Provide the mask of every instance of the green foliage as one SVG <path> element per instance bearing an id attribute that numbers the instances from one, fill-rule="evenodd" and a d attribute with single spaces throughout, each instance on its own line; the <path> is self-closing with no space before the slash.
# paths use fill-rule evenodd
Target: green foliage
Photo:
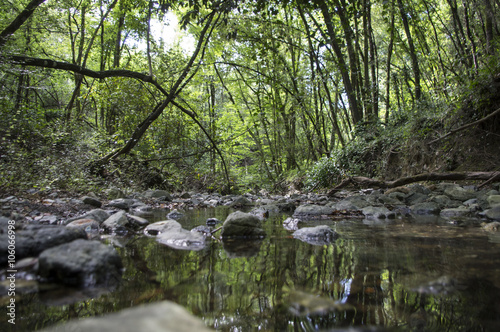
<path id="1" fill-rule="evenodd" d="M 305 187 L 307 190 L 311 190 L 329 187 L 335 184 L 342 175 L 342 171 L 337 165 L 335 158 L 323 156 L 320 160 L 316 162 L 310 170 L 306 172 Z"/>

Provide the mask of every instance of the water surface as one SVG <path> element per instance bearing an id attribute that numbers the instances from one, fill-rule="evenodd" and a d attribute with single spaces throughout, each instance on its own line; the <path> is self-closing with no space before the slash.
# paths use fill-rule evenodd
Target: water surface
<path id="1" fill-rule="evenodd" d="M 73 318 L 96 316 L 145 303 L 168 300 L 178 303 L 219 331 L 300 331 L 329 330 L 348 326 L 389 328 L 398 331 L 500 331 L 500 238 L 485 233 L 475 222 L 462 226 L 439 219 L 377 221 L 363 220 L 332 220 L 312 221 L 310 225 L 329 224 L 341 237 L 329 245 L 312 245 L 295 239 L 281 225 L 287 215 L 278 215 L 264 221 L 267 237 L 260 241 L 225 241 L 211 240 L 205 249 L 198 251 L 175 250 L 157 243 L 154 239 L 137 234 L 111 240 L 122 256 L 125 268 L 123 279 L 116 289 L 76 291 L 45 286 L 37 293 L 27 294 L 18 299 L 16 330 L 35 330 Z M 206 218 L 215 217 L 222 221 L 233 210 L 222 208 L 191 211 L 179 221 L 186 229 L 205 224 Z M 155 219 L 165 219 L 163 213 Z"/>

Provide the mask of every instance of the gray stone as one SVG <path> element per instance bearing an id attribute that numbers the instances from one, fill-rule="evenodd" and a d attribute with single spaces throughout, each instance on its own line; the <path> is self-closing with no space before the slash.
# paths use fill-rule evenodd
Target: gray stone
<path id="1" fill-rule="evenodd" d="M 414 205 L 422 203 L 428 200 L 428 195 L 418 192 L 412 192 L 408 194 L 406 198 L 406 203 L 409 205 Z"/>
<path id="2" fill-rule="evenodd" d="M 448 196 L 443 194 L 444 195 L 439 195 L 433 196 L 428 200 L 438 204 L 440 208 L 455 208 L 460 206 L 463 204 L 459 201 L 453 200 Z"/>
<path id="3" fill-rule="evenodd" d="M 125 210 L 129 210 L 134 201 L 133 199 L 119 198 L 117 199 L 111 200 L 108 204 L 109 206 L 120 209 Z"/>
<path id="4" fill-rule="evenodd" d="M 420 215 L 424 215 L 435 214 L 433 215 L 439 214 L 440 210 L 439 206 L 434 202 L 422 202 L 424 203 L 419 203 L 411 206 L 410 208 L 410 212 L 414 214 Z"/>
<path id="5" fill-rule="evenodd" d="M 149 224 L 149 221 L 146 219 L 139 216 L 133 215 L 131 215 L 127 214 L 127 218 L 128 218 L 130 222 L 137 226 L 145 226 Z"/>
<path id="6" fill-rule="evenodd" d="M 319 205 L 305 204 L 307 205 L 302 205 L 298 206 L 293 215 L 294 218 L 319 218 L 323 216 L 327 216 L 333 214 L 335 210 L 331 207 Z"/>
<path id="7" fill-rule="evenodd" d="M 86 239 L 87 235 L 83 229 L 68 228 L 64 226 L 56 225 L 26 225 L 23 230 L 16 226 L 16 236 L 15 240 L 16 250 L 16 259 L 20 259 L 26 257 L 38 256 L 43 251 L 49 248 L 78 239 Z M 7 263 L 8 241 L 8 233 L 0 234 L 0 265 Z"/>
<path id="8" fill-rule="evenodd" d="M 143 193 L 143 195 L 144 197 L 149 198 L 154 198 L 161 199 L 167 201 L 171 201 L 172 199 L 171 195 L 166 191 L 164 190 L 148 190 Z"/>
<path id="9" fill-rule="evenodd" d="M 360 210 L 365 207 L 370 205 L 366 200 L 366 199 L 361 196 L 350 196 L 336 203 L 332 204 L 328 204 L 325 206 L 330 206 L 335 210 Z"/>
<path id="10" fill-rule="evenodd" d="M 251 214 L 242 212 L 241 211 L 237 211 L 232 213 L 228 216 L 223 224 L 221 234 L 222 237 L 243 237 L 250 238 L 261 237 L 265 236 L 265 232 L 261 227 L 261 221 L 255 216 Z"/>
<path id="11" fill-rule="evenodd" d="M 384 219 L 388 218 L 389 219 L 394 219 L 395 217 L 395 213 L 391 211 L 387 208 L 382 206 L 383 207 L 377 207 L 369 206 L 362 209 L 362 213 L 364 214 L 366 218 L 371 218 Z"/>
<path id="12" fill-rule="evenodd" d="M 139 331 L 158 332 L 203 332 L 214 331 L 205 326 L 204 322 L 200 319 L 192 315 L 185 309 L 179 305 L 169 301 L 160 302 L 138 306 L 100 317 L 96 317 L 83 319 L 76 319 L 47 329 L 42 331 L 49 332 L 84 332 L 88 331 L 99 332 L 135 332 Z"/>
<path id="13" fill-rule="evenodd" d="M 170 230 L 179 229 L 183 227 L 176 221 L 174 220 L 163 220 L 165 221 L 160 221 L 150 224 L 149 225 L 145 227 L 144 231 L 143 231 L 145 235 L 152 236 L 156 236 L 162 233 L 162 232 L 166 232 Z"/>
<path id="14" fill-rule="evenodd" d="M 82 229 L 88 233 L 99 230 L 99 223 L 96 221 L 92 219 L 80 219 L 73 221 L 66 225 L 66 227 L 71 228 L 77 228 Z"/>
<path id="15" fill-rule="evenodd" d="M 252 202 L 245 197 L 243 196 L 237 196 L 229 205 L 229 206 L 234 207 L 241 207 L 252 206 L 253 204 Z"/>
<path id="16" fill-rule="evenodd" d="M 494 220 L 500 220 L 500 205 L 498 205 L 490 209 L 485 211 L 485 213 L 484 213 L 487 218 Z"/>
<path id="17" fill-rule="evenodd" d="M 102 206 L 102 202 L 96 198 L 88 196 L 85 196 L 80 199 L 82 200 L 84 204 L 86 204 L 99 208 Z"/>
<path id="18" fill-rule="evenodd" d="M 329 227 L 330 226 L 322 225 L 321 226 L 311 227 L 305 227 L 298 230 L 293 233 L 293 237 L 310 244 L 317 245 L 324 245 L 333 242 L 338 238 L 338 234 Z"/>
<path id="19" fill-rule="evenodd" d="M 106 229 L 113 232 L 121 230 L 125 228 L 129 223 L 128 219 L 126 216 L 126 212 L 122 210 L 120 210 L 111 216 L 103 222 L 101 226 Z"/>
<path id="20" fill-rule="evenodd" d="M 456 185 L 454 186 L 450 186 L 448 187 L 444 190 L 444 194 L 448 196 L 452 199 L 455 200 L 462 201 L 462 202 L 470 199 L 475 198 L 476 194 L 474 190 L 470 189 L 466 189 L 460 186 Z"/>
<path id="21" fill-rule="evenodd" d="M 167 214 L 167 218 L 172 219 L 179 219 L 183 217 L 184 215 L 184 214 L 180 212 L 176 209 L 173 210 Z"/>
<path id="22" fill-rule="evenodd" d="M 100 224 L 110 217 L 110 215 L 105 211 L 101 209 L 95 209 L 88 212 L 83 215 L 72 218 L 69 219 L 65 221 L 65 225 L 73 221 L 80 219 L 91 219 L 95 220 Z"/>
<path id="23" fill-rule="evenodd" d="M 120 279 L 122 263 L 120 257 L 114 248 L 105 245 L 98 241 L 90 241 L 80 239 L 45 250 L 39 257 L 39 265 L 38 274 L 44 280 L 61 282 L 68 285 L 82 287 L 113 284 Z"/>
<path id="24" fill-rule="evenodd" d="M 205 248 L 205 237 L 199 232 L 194 231 L 194 232 L 189 231 L 182 228 L 181 224 L 174 220 L 164 220 L 149 225 L 144 229 L 144 233 L 149 236 L 155 236 L 158 243 L 160 243 L 176 249 L 191 250 L 199 250 Z"/>
<path id="25" fill-rule="evenodd" d="M 466 217 L 471 215 L 471 213 L 470 208 L 464 206 L 460 206 L 462 207 L 444 209 L 440 211 L 440 216 L 449 218 L 452 217 Z"/>

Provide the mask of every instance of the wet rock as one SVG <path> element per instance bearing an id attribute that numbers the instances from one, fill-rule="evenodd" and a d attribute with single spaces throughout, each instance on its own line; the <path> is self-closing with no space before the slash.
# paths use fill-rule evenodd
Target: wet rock
<path id="1" fill-rule="evenodd" d="M 108 206 L 113 207 L 119 209 L 126 210 L 128 211 L 134 201 L 133 199 L 119 198 L 117 199 L 111 200 L 108 204 Z"/>
<path id="2" fill-rule="evenodd" d="M 109 200 L 114 200 L 122 198 L 125 198 L 126 196 L 120 189 L 116 188 L 109 188 L 111 189 L 107 189 L 105 192 L 106 195 Z"/>
<path id="3" fill-rule="evenodd" d="M 130 222 L 136 226 L 141 227 L 145 226 L 149 224 L 149 221 L 146 219 L 139 216 L 127 214 L 127 217 Z"/>
<path id="4" fill-rule="evenodd" d="M 406 204 L 410 205 L 414 205 L 423 203 L 427 201 L 429 195 L 417 192 L 412 192 L 406 196 Z"/>
<path id="5" fill-rule="evenodd" d="M 462 201 L 462 202 L 470 199 L 475 198 L 476 194 L 474 190 L 470 189 L 466 189 L 460 186 L 456 185 L 452 186 L 448 186 L 444 191 L 444 194 L 448 196 L 452 199 L 455 200 Z"/>
<path id="6" fill-rule="evenodd" d="M 173 210 L 167 214 L 167 218 L 172 219 L 179 219 L 183 217 L 184 215 L 184 214 L 180 212 L 176 209 Z"/>
<path id="7" fill-rule="evenodd" d="M 283 225 L 285 229 L 292 231 L 296 231 L 298 229 L 298 225 L 300 221 L 300 219 L 289 217 L 283 221 Z"/>
<path id="8" fill-rule="evenodd" d="M 20 226 L 16 226 L 16 236 L 15 240 L 16 250 L 16 259 L 20 259 L 26 257 L 38 256 L 43 251 L 49 248 L 78 239 L 86 239 L 87 235 L 83 229 L 68 228 L 64 226 L 54 225 L 27 225 L 21 230 Z M 0 265 L 3 265 L 7 263 L 8 241 L 8 235 L 6 232 L 0 235 Z"/>
<path id="9" fill-rule="evenodd" d="M 492 232 L 499 232 L 500 230 L 500 222 L 498 222 L 494 221 L 496 222 L 491 222 L 484 225 L 483 228 L 485 231 Z"/>
<path id="10" fill-rule="evenodd" d="M 112 215 L 107 219 L 103 222 L 101 226 L 109 231 L 114 232 L 120 232 L 124 230 L 129 224 L 128 218 L 126 216 L 126 212 L 122 210 L 121 210 Z"/>
<path id="11" fill-rule="evenodd" d="M 101 285 L 113 284 L 120 279 L 122 263 L 120 257 L 114 248 L 105 245 L 98 241 L 79 240 L 74 241 L 51 248 L 43 251 L 39 257 L 39 265 L 38 274 L 43 280 L 60 282 L 68 285 L 80 287 L 87 287 Z"/>
<path id="12" fill-rule="evenodd" d="M 165 201 L 171 201 L 172 199 L 171 195 L 166 191 L 164 190 L 148 190 L 143 193 L 143 195 L 144 197 L 149 198 L 154 198 Z"/>
<path id="13" fill-rule="evenodd" d="M 500 222 L 500 205 L 498 205 L 486 211 L 485 211 L 484 215 L 488 218 L 494 220 L 499 220 Z"/>
<path id="14" fill-rule="evenodd" d="M 437 203 L 440 208 L 454 208 L 458 207 L 462 205 L 463 204 L 459 201 L 452 200 L 449 196 L 445 195 L 438 195 L 430 197 L 429 201 Z"/>
<path id="15" fill-rule="evenodd" d="M 265 207 L 261 207 L 263 206 L 252 209 L 249 213 L 253 215 L 254 215 L 262 221 L 269 217 L 270 213 L 270 211 Z"/>
<path id="16" fill-rule="evenodd" d="M 165 221 L 160 221 L 150 224 L 149 225 L 145 227 L 144 231 L 143 231 L 145 235 L 150 236 L 156 236 L 162 233 L 173 229 L 178 229 L 183 227 L 176 221 L 174 220 L 163 220 Z"/>
<path id="17" fill-rule="evenodd" d="M 192 229 L 191 228 L 191 232 L 195 232 L 199 233 L 204 236 L 207 237 L 211 236 L 212 234 L 213 228 L 203 225 L 201 225 L 196 227 Z"/>
<path id="18" fill-rule="evenodd" d="M 338 238 L 338 234 L 329 227 L 330 226 L 322 225 L 321 226 L 311 227 L 305 227 L 298 230 L 293 233 L 293 237 L 307 243 L 315 245 L 324 245 L 333 242 Z"/>
<path id="19" fill-rule="evenodd" d="M 81 219 L 91 219 L 95 220 L 100 224 L 110 217 L 109 213 L 101 209 L 94 209 L 80 216 L 75 217 L 69 219 L 64 222 L 64 224 L 67 224 L 73 221 Z"/>
<path id="20" fill-rule="evenodd" d="M 102 202 L 96 198 L 89 196 L 85 196 L 80 199 L 82 200 L 84 204 L 86 204 L 99 208 L 102 206 Z"/>
<path id="21" fill-rule="evenodd" d="M 179 223 L 179 227 L 170 227 L 167 231 L 163 230 L 156 238 L 157 242 L 166 245 L 175 249 L 190 250 L 202 250 L 205 246 L 205 237 L 197 231 L 193 232 L 183 229 Z"/>
<path id="22" fill-rule="evenodd" d="M 464 206 L 460 206 L 462 207 L 444 209 L 440 211 L 440 216 L 449 218 L 450 217 L 467 217 L 471 215 L 471 211 L 470 208 Z"/>
<path id="23" fill-rule="evenodd" d="M 360 196 L 350 196 L 336 203 L 330 204 L 325 205 L 329 206 L 335 210 L 361 210 L 361 209 L 370 205 L 370 203 L 368 203 L 364 197 Z"/>
<path id="24" fill-rule="evenodd" d="M 308 204 L 304 204 L 306 205 L 301 205 L 297 207 L 293 215 L 294 218 L 300 218 L 298 219 L 307 218 L 317 218 L 328 217 L 328 215 L 332 215 L 335 210 L 331 207 L 327 206 Z"/>
<path id="25" fill-rule="evenodd" d="M 435 215 L 439 214 L 440 210 L 439 206 L 434 202 L 424 202 L 422 203 L 418 203 L 414 205 L 410 206 L 410 212 L 417 215 L 431 215 L 429 214 Z"/>
<path id="26" fill-rule="evenodd" d="M 136 216 L 143 218 L 152 218 L 154 215 L 154 211 L 152 207 L 144 204 L 140 205 L 132 207 L 132 209 L 131 213 Z"/>
<path id="27" fill-rule="evenodd" d="M 366 218 L 385 219 L 394 219 L 396 215 L 395 213 L 391 211 L 387 208 L 382 206 L 383 207 L 377 207 L 369 206 L 362 209 L 362 212 Z"/>
<path id="28" fill-rule="evenodd" d="M 62 332 L 67 331 L 122 332 L 134 332 L 138 331 L 159 332 L 203 332 L 214 331 L 205 326 L 202 320 L 192 315 L 185 309 L 181 306 L 169 301 L 163 301 L 161 302 L 138 306 L 96 318 L 76 319 L 60 325 L 44 330 L 45 331 Z"/>
<path id="29" fill-rule="evenodd" d="M 230 214 L 226 219 L 222 227 L 221 235 L 224 239 L 224 237 L 233 237 L 256 238 L 265 236 L 265 232 L 261 227 L 261 223 L 259 219 L 255 216 L 251 214 L 242 212 L 241 211 L 237 211 Z"/>

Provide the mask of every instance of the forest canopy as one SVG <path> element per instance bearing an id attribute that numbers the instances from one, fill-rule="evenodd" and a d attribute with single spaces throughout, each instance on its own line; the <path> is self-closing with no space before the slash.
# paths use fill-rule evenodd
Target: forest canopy
<path id="1" fill-rule="evenodd" d="M 461 161 L 454 151 L 457 147 L 444 140 L 424 147 L 416 143 L 436 140 L 462 125 L 482 119 L 500 107 L 498 57 L 500 2 L 489 0 L 364 0 L 204 1 L 137 0 L 0 0 L 0 87 L 1 185 L 7 187 L 80 187 L 83 191 L 107 184 L 178 189 L 190 187 L 226 191 L 247 188 L 279 189 L 288 179 L 302 177 L 308 190 L 331 185 L 349 175 L 392 177 L 417 172 L 456 169 Z M 488 143 L 500 130 L 497 125 L 485 125 L 475 139 Z M 483 158 L 478 167 L 493 170 L 498 159 Z M 396 163 L 393 159 L 406 160 L 404 167 Z M 441 162 L 427 156 L 440 154 Z M 498 116 L 488 123 L 497 123 Z"/>

